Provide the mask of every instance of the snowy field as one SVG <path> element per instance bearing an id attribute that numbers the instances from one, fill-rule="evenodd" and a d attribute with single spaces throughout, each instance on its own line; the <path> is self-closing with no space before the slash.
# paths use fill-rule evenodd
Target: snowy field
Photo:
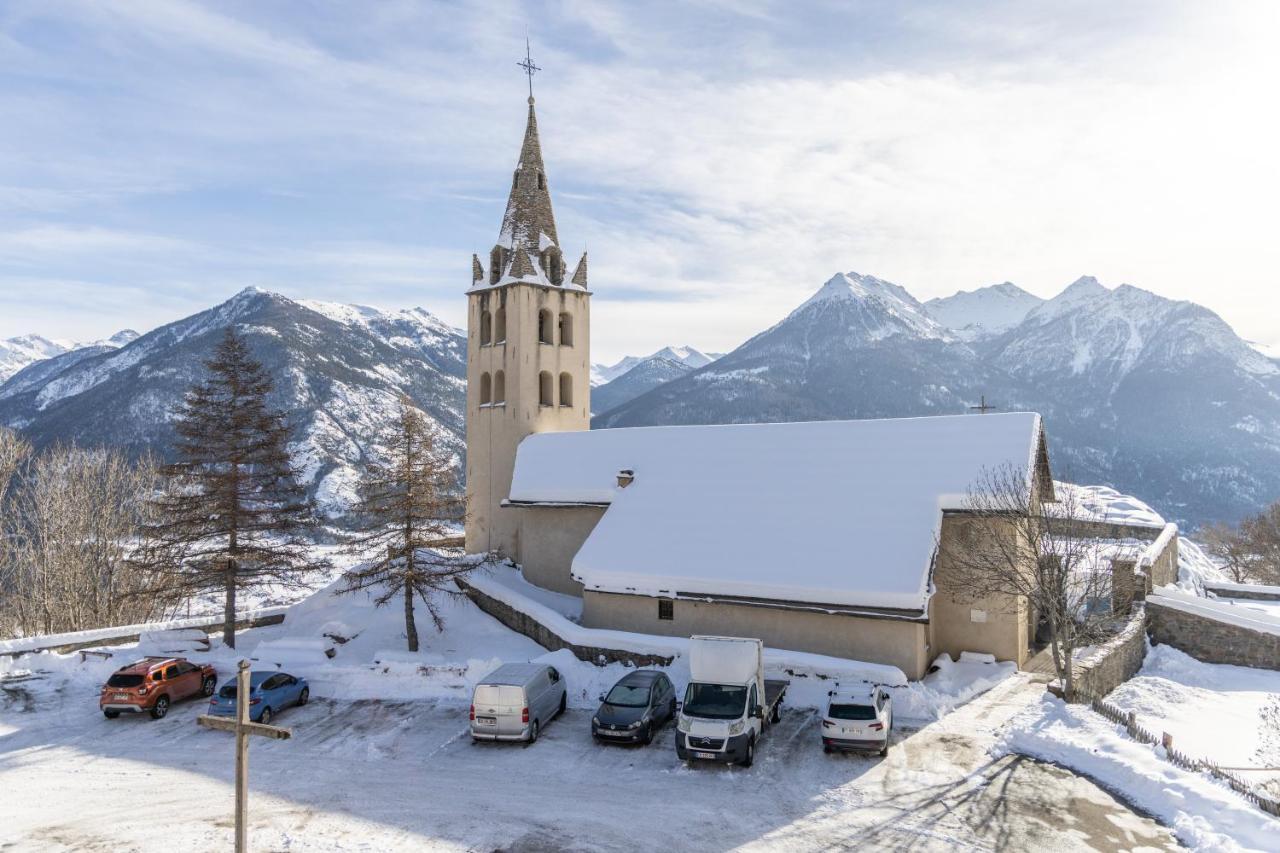
<path id="1" fill-rule="evenodd" d="M 1044 690 L 1022 675 L 989 678 L 987 693 L 936 720 L 918 719 L 899 726 L 888 758 L 823 754 L 815 709 L 791 706 L 765 735 L 754 768 L 687 767 L 677 761 L 669 726 L 649 748 L 605 747 L 592 743 L 588 725 L 596 694 L 624 671 L 617 665 L 601 669 L 545 650 L 460 600 L 445 606 L 446 632 L 424 631 L 425 648 L 417 655 L 406 654 L 397 624 L 398 608 L 373 609 L 366 596 L 336 598 L 324 591 L 294 607 L 286 623 L 242 634 L 239 653 L 277 661 L 312 681 L 313 701 L 276 718 L 295 733 L 291 741 L 255 741 L 251 756 L 253 841 L 261 850 L 728 850 L 810 850 L 862 846 L 920 850 L 1173 849 L 1169 832 L 1126 808 L 1097 786 L 1065 771 L 1017 757 L 990 758 L 997 729 Z M 78 655 L 43 655 L 0 661 L 0 785 L 6 793 L 0 850 L 224 850 L 230 845 L 233 760 L 230 736 L 195 726 L 203 702 L 180 703 L 161 722 L 138 716 L 106 721 L 96 707 L 97 687 L 120 660 L 80 662 Z M 470 687 L 500 660 L 550 660 L 562 669 L 571 689 L 570 710 L 532 746 L 470 743 L 467 720 Z M 914 691 L 927 696 L 970 690 L 981 672 L 1008 674 L 987 664 L 956 664 Z M 217 648 L 207 656 L 225 677 L 233 668 L 236 654 Z M 140 819 L 140 809 L 164 814 L 165 820 Z M 147 649 L 122 650 L 126 660 Z M 681 686 L 679 665 L 669 671 Z"/>

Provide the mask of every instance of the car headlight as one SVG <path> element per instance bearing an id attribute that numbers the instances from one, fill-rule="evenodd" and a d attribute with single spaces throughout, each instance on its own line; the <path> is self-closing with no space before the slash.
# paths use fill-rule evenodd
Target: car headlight
<path id="1" fill-rule="evenodd" d="M 728 732 L 730 736 L 741 734 L 744 729 L 745 725 L 744 721 L 737 721 L 729 726 Z"/>
<path id="2" fill-rule="evenodd" d="M 596 726 L 600 726 L 600 721 L 597 716 L 593 716 L 592 720 L 592 724 Z"/>
<path id="3" fill-rule="evenodd" d="M 627 728 L 632 730 L 640 728 L 643 724 L 645 720 L 641 719 L 634 722 L 628 725 Z"/>
<path id="4" fill-rule="evenodd" d="M 688 718 L 681 714 L 677 717 L 677 730 L 683 732 L 687 732 L 689 728 L 689 723 Z"/>

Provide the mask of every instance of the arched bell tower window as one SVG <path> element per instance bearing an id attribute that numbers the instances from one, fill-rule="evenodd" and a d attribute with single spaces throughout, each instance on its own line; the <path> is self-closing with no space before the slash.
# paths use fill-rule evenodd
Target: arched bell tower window
<path id="1" fill-rule="evenodd" d="M 551 373 L 543 370 L 539 375 L 539 404 L 542 406 L 554 406 L 553 393 L 553 378 Z"/>
<path id="2" fill-rule="evenodd" d="M 559 314 L 559 338 L 561 346 L 573 346 L 573 318 L 568 312 Z"/>
<path id="3" fill-rule="evenodd" d="M 479 336 L 481 345 L 487 345 L 492 342 L 491 329 L 491 314 L 487 310 L 480 313 L 480 323 Z"/>
<path id="4" fill-rule="evenodd" d="M 481 375 L 480 384 L 480 406 L 490 405 L 492 403 L 491 382 L 491 375 L 486 372 Z"/>
<path id="5" fill-rule="evenodd" d="M 505 403 L 505 378 L 504 371 L 499 370 L 495 372 L 493 379 L 493 401 L 495 405 Z"/>
<path id="6" fill-rule="evenodd" d="M 539 311 L 538 320 L 538 339 L 540 343 L 547 344 L 553 344 L 552 313 L 546 309 Z"/>
<path id="7" fill-rule="evenodd" d="M 496 284 L 500 279 L 503 273 L 505 265 L 505 252 L 502 246 L 496 246 L 491 250 L 490 263 L 490 284 Z"/>
<path id="8" fill-rule="evenodd" d="M 573 388 L 572 377 L 570 373 L 566 372 L 560 374 L 559 381 L 560 407 L 572 407 Z"/>
<path id="9" fill-rule="evenodd" d="M 504 307 L 499 307 L 495 313 L 493 337 L 495 342 L 500 344 L 505 342 L 507 334 L 506 329 L 506 312 Z"/>

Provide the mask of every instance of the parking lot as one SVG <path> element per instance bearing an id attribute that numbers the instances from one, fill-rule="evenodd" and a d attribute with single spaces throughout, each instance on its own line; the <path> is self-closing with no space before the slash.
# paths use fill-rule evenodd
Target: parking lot
<path id="1" fill-rule="evenodd" d="M 919 731 L 898 730 L 889 758 L 822 754 L 815 711 L 789 708 L 763 738 L 755 767 L 685 766 L 676 759 L 670 726 L 649 747 L 598 746 L 589 737 L 589 712 L 571 709 L 533 745 L 471 743 L 466 706 L 462 701 L 340 702 L 321 700 L 283 713 L 276 722 L 294 729 L 292 741 L 254 741 L 250 763 L 252 827 L 256 850 L 500 849 L 504 850 L 763 849 L 806 850 L 871 844 L 892 850 L 1172 848 L 1168 832 L 1129 811 L 1097 787 L 1063 770 L 1012 757 L 993 761 L 984 752 L 990 729 L 1042 688 L 1012 678 L 980 699 Z M 233 763 L 231 737 L 195 726 L 203 703 L 177 705 L 164 721 L 135 716 L 107 722 L 75 683 L 39 677 L 10 685 L 0 696 L 0 780 L 6 803 L 0 850 L 214 849 L 229 845 Z"/>

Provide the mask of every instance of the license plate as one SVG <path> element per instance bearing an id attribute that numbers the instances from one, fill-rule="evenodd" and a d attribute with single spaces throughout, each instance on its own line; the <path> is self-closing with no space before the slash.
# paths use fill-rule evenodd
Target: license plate
<path id="1" fill-rule="evenodd" d="M 476 722 L 480 725 L 496 725 L 496 718 L 492 717 L 476 716 Z"/>
<path id="2" fill-rule="evenodd" d="M 693 754 L 695 758 L 705 759 L 709 759 L 713 760 L 718 758 L 718 755 L 716 753 L 706 752 L 699 752 L 695 751 Z"/>
<path id="3" fill-rule="evenodd" d="M 616 737 L 623 737 L 628 735 L 628 732 L 623 731 L 607 730 L 600 730 L 600 734 L 605 736 Z"/>
<path id="4" fill-rule="evenodd" d="M 113 695 L 113 699 L 118 700 L 124 700 L 128 699 L 127 694 L 117 693 Z"/>

